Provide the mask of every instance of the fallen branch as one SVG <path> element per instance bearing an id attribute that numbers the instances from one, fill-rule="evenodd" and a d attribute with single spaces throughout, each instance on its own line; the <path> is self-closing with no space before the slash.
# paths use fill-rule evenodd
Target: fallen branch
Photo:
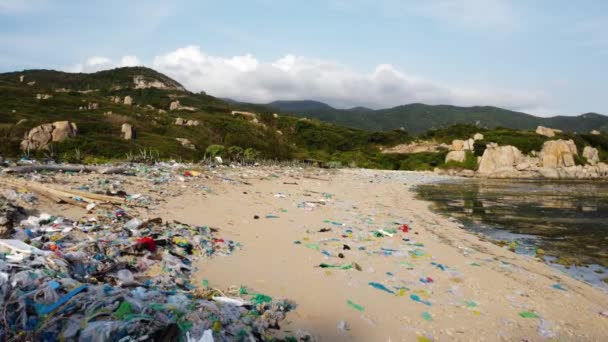
<path id="1" fill-rule="evenodd" d="M 58 203 L 63 202 L 78 206 L 85 207 L 90 203 L 99 204 L 122 204 L 126 203 L 126 199 L 119 197 L 102 195 L 68 189 L 59 189 L 55 188 L 35 182 L 4 178 L 0 178 L 0 184 L 4 184 L 12 187 L 21 188 L 25 188 L 33 192 L 35 192 Z"/>
<path id="2" fill-rule="evenodd" d="M 86 172 L 84 173 L 95 172 L 101 174 L 119 174 L 126 173 L 127 169 L 122 167 L 112 167 L 96 166 L 74 165 L 29 165 L 25 166 L 8 167 L 2 170 L 3 173 L 26 173 L 43 171 L 64 172 Z"/>

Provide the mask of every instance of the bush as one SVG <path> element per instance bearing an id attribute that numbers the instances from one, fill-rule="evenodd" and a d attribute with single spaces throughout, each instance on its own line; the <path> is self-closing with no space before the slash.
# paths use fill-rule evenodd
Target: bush
<path id="1" fill-rule="evenodd" d="M 230 146 L 228 149 L 227 154 L 228 158 L 235 160 L 240 159 L 243 155 L 244 151 L 243 148 L 242 148 L 238 146 Z"/>
<path id="2" fill-rule="evenodd" d="M 259 158 L 260 152 L 252 148 L 248 148 L 244 151 L 243 156 L 243 158 L 247 161 L 253 161 Z"/>
<path id="3" fill-rule="evenodd" d="M 209 157 L 213 158 L 217 156 L 222 156 L 225 150 L 225 148 L 223 145 L 219 145 L 213 144 L 208 146 L 205 152 L 205 154 Z"/>
<path id="4" fill-rule="evenodd" d="M 442 164 L 442 168 L 447 169 L 461 169 L 476 170 L 478 165 L 477 164 L 477 157 L 474 152 L 469 151 L 465 151 L 465 159 L 463 162 L 459 162 L 452 160 L 449 161 L 443 165 Z"/>

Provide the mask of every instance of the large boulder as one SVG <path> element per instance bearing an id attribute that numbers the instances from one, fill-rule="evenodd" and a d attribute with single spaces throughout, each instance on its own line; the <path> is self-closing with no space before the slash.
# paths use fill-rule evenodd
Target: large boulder
<path id="1" fill-rule="evenodd" d="M 477 141 L 478 140 L 482 140 L 484 139 L 484 135 L 480 133 L 476 133 L 475 135 L 474 133 L 473 140 Z"/>
<path id="2" fill-rule="evenodd" d="M 176 100 L 177 101 L 172 101 L 170 104 L 169 110 L 171 111 L 180 109 L 180 102 Z"/>
<path id="3" fill-rule="evenodd" d="M 59 121 L 57 122 L 45 124 L 35 127 L 25 134 L 24 139 L 21 143 L 21 149 L 25 150 L 32 149 L 30 150 L 48 149 L 49 144 L 53 142 L 61 142 L 70 137 L 76 136 L 78 132 L 76 124 L 65 121 Z"/>
<path id="4" fill-rule="evenodd" d="M 463 162 L 465 161 L 466 157 L 466 151 L 460 150 L 462 151 L 450 151 L 446 156 L 445 161 L 446 163 L 450 161 Z"/>
<path id="5" fill-rule="evenodd" d="M 556 133 L 561 133 L 562 131 L 558 129 L 547 128 L 547 127 L 542 126 L 538 126 L 536 130 L 536 133 L 547 137 L 554 137 Z"/>
<path id="6" fill-rule="evenodd" d="M 472 139 L 468 139 L 466 140 L 454 140 L 453 139 L 452 144 L 450 149 L 453 151 L 459 151 L 474 150 L 474 140 Z"/>
<path id="7" fill-rule="evenodd" d="M 130 96 L 125 96 L 124 98 L 124 102 L 122 102 L 126 105 L 132 105 L 133 101 L 133 98 Z"/>
<path id="8" fill-rule="evenodd" d="M 523 162 L 525 159 L 524 155 L 515 147 L 510 145 L 504 146 L 499 146 L 496 144 L 489 144 L 485 150 L 480 162 L 478 170 L 478 174 L 487 175 L 500 171 L 511 171 L 515 170 L 515 166 Z"/>
<path id="9" fill-rule="evenodd" d="M 590 130 L 590 134 L 595 135 L 600 135 L 601 133 L 600 131 L 596 130 L 592 130 L 591 132 Z"/>
<path id="10" fill-rule="evenodd" d="M 135 131 L 132 125 L 127 123 L 124 123 L 121 128 L 121 134 L 124 140 L 131 140 L 135 138 Z"/>
<path id="11" fill-rule="evenodd" d="M 575 161 L 574 156 L 578 155 L 575 143 L 571 140 L 551 140 L 545 142 L 540 153 L 541 165 L 546 168 L 554 168 L 575 166 Z"/>
<path id="12" fill-rule="evenodd" d="M 196 146 L 188 139 L 184 138 L 176 138 L 177 141 L 184 147 L 192 150 L 196 150 Z"/>
<path id="13" fill-rule="evenodd" d="M 583 151 L 583 157 L 586 158 L 588 163 L 592 165 L 596 164 L 600 161 L 599 156 L 599 152 L 597 149 L 590 146 L 586 146 Z"/>

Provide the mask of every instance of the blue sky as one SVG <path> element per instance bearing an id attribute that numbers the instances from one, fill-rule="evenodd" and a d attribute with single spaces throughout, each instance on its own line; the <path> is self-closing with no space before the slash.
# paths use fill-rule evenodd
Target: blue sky
<path id="1" fill-rule="evenodd" d="M 608 1 L 508 0 L 330 0 L 166 1 L 160 0 L 136 1 L 0 0 L 0 71 L 43 68 L 88 72 L 124 65 L 146 65 L 168 74 L 195 91 L 203 90 L 213 95 L 257 102 L 265 102 L 280 99 L 318 99 L 339 107 L 366 106 L 378 108 L 414 102 L 463 105 L 494 105 L 541 115 L 573 115 L 591 111 L 608 114 Z"/>

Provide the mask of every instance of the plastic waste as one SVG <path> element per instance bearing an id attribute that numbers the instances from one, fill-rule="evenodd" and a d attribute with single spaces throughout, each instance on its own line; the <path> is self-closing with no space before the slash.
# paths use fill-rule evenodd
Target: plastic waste
<path id="1" fill-rule="evenodd" d="M 395 294 L 395 292 L 391 290 L 382 284 L 381 283 L 373 282 L 369 282 L 368 284 L 373 287 L 379 290 L 381 290 L 391 294 Z"/>
<path id="2" fill-rule="evenodd" d="M 344 320 L 342 320 L 338 322 L 337 327 L 337 331 L 342 334 L 343 334 L 350 330 L 350 325 Z"/>
<path id="3" fill-rule="evenodd" d="M 205 330 L 203 334 L 200 338 L 201 339 L 195 339 L 190 336 L 190 332 L 187 332 L 187 342 L 214 342 L 213 333 L 214 332 L 210 329 L 206 330 Z"/>
<path id="4" fill-rule="evenodd" d="M 132 272 L 126 269 L 122 269 L 117 272 L 117 277 L 121 284 L 125 285 L 129 285 L 134 283 L 135 281 Z"/>
<path id="5" fill-rule="evenodd" d="M 364 307 L 353 302 L 354 301 L 348 300 L 347 299 L 347 304 L 352 307 L 358 311 L 362 312 L 364 311 Z"/>
<path id="6" fill-rule="evenodd" d="M 428 301 L 423 300 L 419 295 L 415 294 L 411 294 L 410 297 L 413 301 L 418 302 L 427 306 L 431 306 L 432 304 Z"/>
<path id="7" fill-rule="evenodd" d="M 567 291 L 567 287 L 566 289 L 562 284 L 557 283 L 553 285 L 552 284 L 552 288 L 563 291 Z"/>
<path id="8" fill-rule="evenodd" d="M 133 230 L 140 228 L 143 224 L 143 222 L 141 219 L 137 218 L 134 218 L 126 222 L 124 226 L 126 229 Z"/>
<path id="9" fill-rule="evenodd" d="M 527 311 L 523 311 L 519 313 L 519 317 L 520 316 L 523 318 L 540 318 L 539 315 L 533 312 Z"/>
<path id="10" fill-rule="evenodd" d="M 54 303 L 49 305 L 39 307 L 38 312 L 41 315 L 46 315 L 50 313 L 69 301 L 70 299 L 88 288 L 88 285 L 83 285 L 71 291 Z"/>
<path id="11" fill-rule="evenodd" d="M 252 305 L 251 304 L 251 303 L 239 298 L 233 298 L 218 296 L 214 296 L 216 297 L 212 297 L 213 300 L 220 303 L 233 305 L 238 306 Z"/>

